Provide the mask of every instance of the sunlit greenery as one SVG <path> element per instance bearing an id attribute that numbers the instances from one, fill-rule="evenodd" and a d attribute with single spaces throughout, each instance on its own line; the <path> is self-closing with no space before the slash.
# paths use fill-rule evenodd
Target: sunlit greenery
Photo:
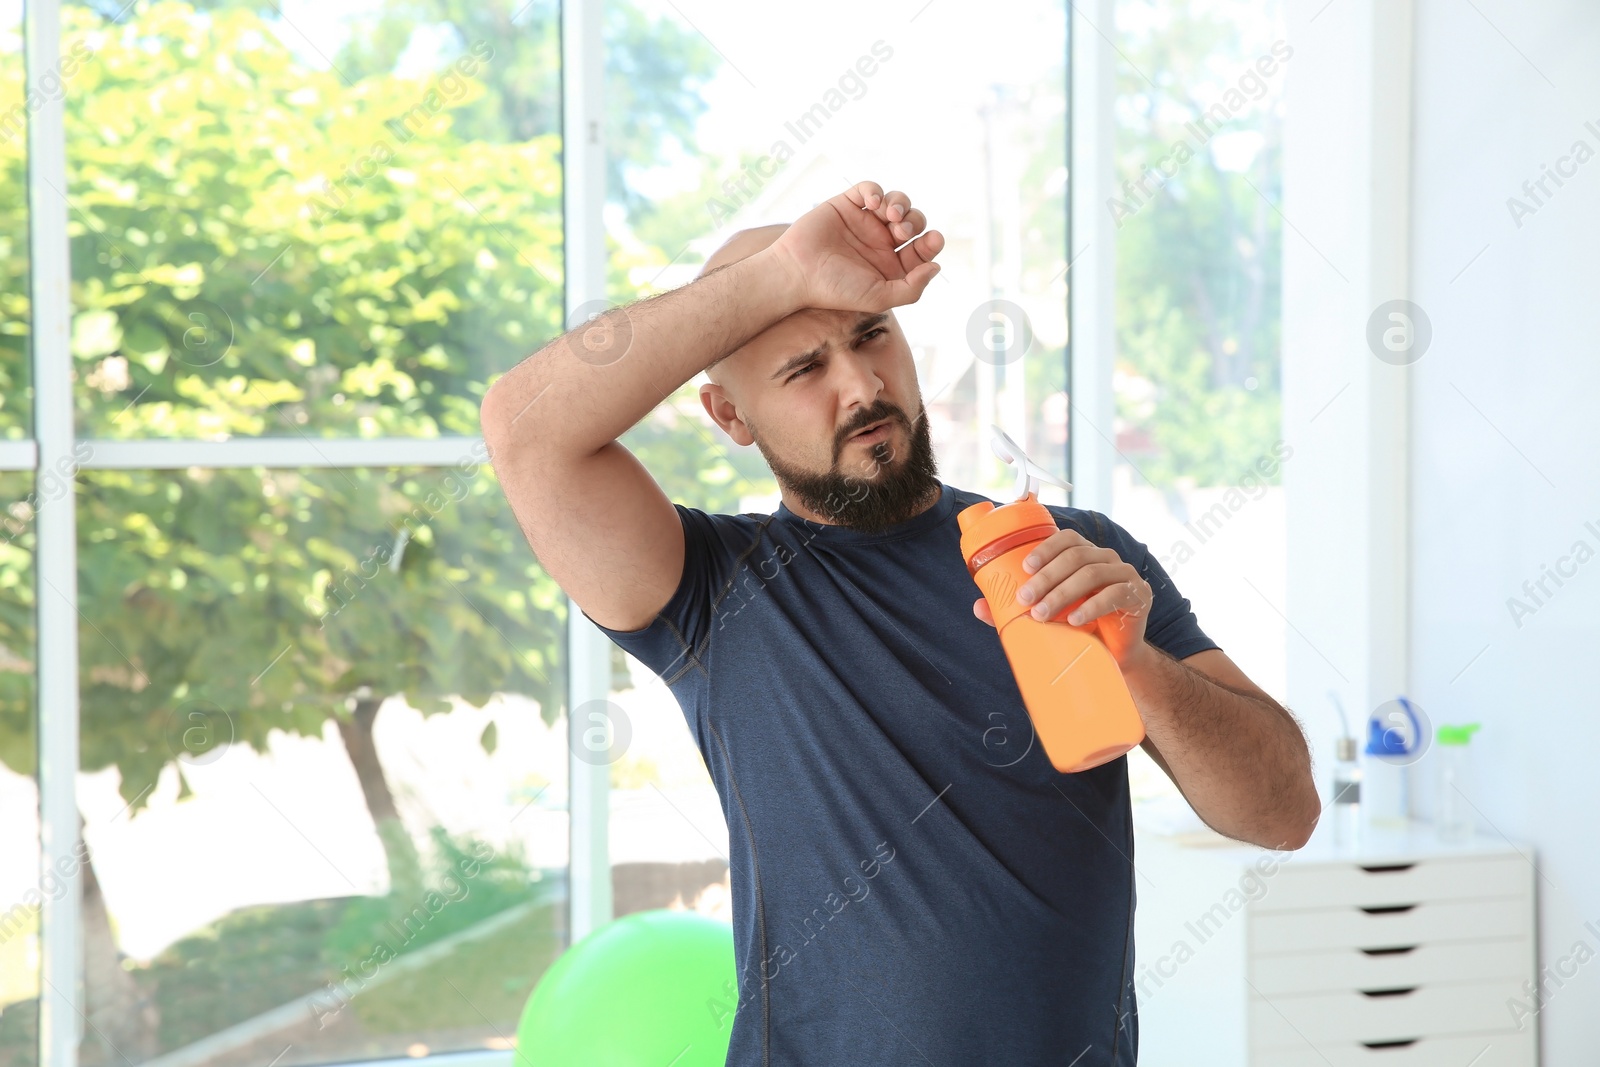
<path id="1" fill-rule="evenodd" d="M 1150 483 L 1167 489 L 1183 478 L 1199 485 L 1234 485 L 1279 437 L 1279 357 L 1281 222 L 1280 214 L 1281 88 L 1292 61 L 1272 52 L 1273 41 L 1249 36 L 1272 24 L 1257 5 L 1221 0 L 1174 5 L 1141 0 L 1119 2 L 1120 45 L 1129 60 L 1117 66 L 1117 179 L 1145 186 L 1118 190 L 1118 204 L 1105 206 L 1117 217 L 1116 339 L 1119 371 L 1126 377 L 1118 392 L 1118 414 L 1125 424 L 1124 451 Z M 1219 103 L 1228 109 L 1228 119 L 1204 116 Z M 1264 75 L 1257 65 L 1264 55 L 1273 73 Z M 1186 160 L 1178 144 L 1193 151 Z"/>

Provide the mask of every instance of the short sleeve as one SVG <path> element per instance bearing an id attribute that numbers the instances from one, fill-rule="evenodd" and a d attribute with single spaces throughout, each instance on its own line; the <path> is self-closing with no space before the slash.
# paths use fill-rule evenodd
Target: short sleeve
<path id="1" fill-rule="evenodd" d="M 1111 548 L 1135 567 L 1153 590 L 1153 603 L 1150 616 L 1146 624 L 1146 640 L 1179 661 L 1198 652 L 1221 647 L 1202 630 L 1187 598 L 1182 595 L 1174 582 L 1145 544 L 1135 538 L 1124 528 L 1103 514 L 1095 511 L 1079 511 L 1077 515 L 1087 520 L 1088 529 L 1082 529 L 1083 523 L 1072 524 L 1098 545 Z"/>
<path id="2" fill-rule="evenodd" d="M 732 572 L 732 556 L 714 521 L 715 517 L 695 508 L 673 504 L 684 532 L 685 557 L 682 574 L 675 592 L 650 623 L 641 629 L 630 631 L 615 630 L 594 622 L 613 642 L 651 669 L 671 685 L 689 669 L 704 669 L 700 662 L 710 633 L 715 600 Z"/>

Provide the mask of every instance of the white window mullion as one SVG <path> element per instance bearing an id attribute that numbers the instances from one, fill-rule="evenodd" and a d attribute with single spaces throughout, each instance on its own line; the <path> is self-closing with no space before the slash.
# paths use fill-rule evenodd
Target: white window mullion
<path id="1" fill-rule="evenodd" d="M 604 134 L 602 4 L 599 0 L 564 0 L 561 11 L 562 57 L 561 84 L 565 278 L 565 308 L 569 324 L 597 309 L 605 298 L 606 251 L 602 214 L 605 198 L 606 151 Z M 578 758 L 585 750 L 583 734 L 587 718 L 572 712 L 609 695 L 610 642 L 568 598 L 569 843 L 569 936 L 573 943 L 613 918 L 608 840 L 609 808 L 609 764 Z"/>
<path id="2" fill-rule="evenodd" d="M 1070 6 L 1069 107 L 1071 116 L 1069 158 L 1070 247 L 1068 272 L 1070 337 L 1069 450 L 1072 506 L 1110 513 L 1115 440 L 1113 387 L 1114 339 L 1115 227 L 1105 206 L 1114 184 L 1114 65 L 1117 57 L 1108 38 L 1115 34 L 1114 0 L 1089 0 Z"/>
<path id="3" fill-rule="evenodd" d="M 0 441 L 0 471 L 34 471 L 38 464 L 38 450 L 36 442 L 31 440 L 10 440 Z"/>
<path id="4" fill-rule="evenodd" d="M 117 469 L 166 470 L 190 468 L 250 468 L 452 467 L 465 463 L 482 464 L 487 455 L 480 436 L 448 436 L 432 438 L 384 438 L 371 439 L 298 437 L 235 438 L 221 441 L 166 439 L 82 441 L 79 466 L 85 469 Z"/>
<path id="5" fill-rule="evenodd" d="M 40 1062 L 43 1067 L 76 1067 L 83 1017 L 81 974 L 81 868 L 75 853 L 80 834 L 75 789 L 79 760 L 78 638 L 72 396 L 70 277 L 64 95 L 40 94 L 43 103 L 28 116 L 28 183 L 32 367 L 37 470 L 63 476 L 67 491 L 59 496 L 39 493 L 35 517 L 36 664 L 41 845 L 41 885 L 59 885 L 59 892 L 42 893 L 41 929 Z M 60 52 L 60 0 L 30 0 L 25 6 L 26 84 L 35 85 L 44 72 L 56 69 Z M 42 878 L 51 869 L 53 882 Z"/>

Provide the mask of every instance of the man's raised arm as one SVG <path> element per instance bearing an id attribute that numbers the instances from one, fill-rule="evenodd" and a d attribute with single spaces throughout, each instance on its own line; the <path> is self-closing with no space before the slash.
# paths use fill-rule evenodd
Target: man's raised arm
<path id="1" fill-rule="evenodd" d="M 943 243 L 937 230 L 919 235 L 925 221 L 902 192 L 885 193 L 876 183 L 862 182 L 807 212 L 770 245 L 680 288 L 606 313 L 549 343 L 496 381 L 487 392 L 479 414 L 491 461 L 520 526 L 545 570 L 593 620 L 614 630 L 646 627 L 679 585 L 684 559 L 683 533 L 672 504 L 639 461 L 616 440 L 694 375 L 803 306 L 877 312 L 916 300 L 938 269 L 931 261 Z"/>
<path id="2" fill-rule="evenodd" d="M 546 345 L 496 381 L 481 403 L 481 425 L 496 474 L 524 533 L 545 570 L 593 620 L 614 629 L 631 630 L 645 626 L 672 595 L 682 574 L 683 532 L 671 503 L 643 465 L 616 440 L 693 375 L 799 308 L 796 286 L 770 247 L 682 287 L 622 308 L 615 308 Z"/>

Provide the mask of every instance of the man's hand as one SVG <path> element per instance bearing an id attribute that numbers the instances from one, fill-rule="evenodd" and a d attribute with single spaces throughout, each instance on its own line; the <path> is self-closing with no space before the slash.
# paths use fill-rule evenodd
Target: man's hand
<path id="1" fill-rule="evenodd" d="M 923 231 L 927 221 L 922 211 L 912 208 L 906 193 L 895 191 L 885 194 L 876 182 L 861 182 L 803 214 L 766 251 L 788 271 L 802 307 L 875 313 L 917 301 L 940 267 L 931 261 L 944 246 L 944 237 L 936 230 Z"/>
<path id="2" fill-rule="evenodd" d="M 1124 671 L 1154 651 L 1144 640 L 1146 624 L 1153 601 L 1153 590 L 1133 566 L 1112 549 L 1097 546 L 1073 529 L 1062 529 L 1039 543 L 1024 560 L 1023 569 L 1034 576 L 1017 589 L 1018 603 L 1032 604 L 1032 618 L 1043 620 L 1056 619 L 1065 613 L 1065 622 L 1081 629 L 1095 631 Z M 986 601 L 981 597 L 974 604 L 974 615 L 993 626 L 994 622 Z"/>
<path id="3" fill-rule="evenodd" d="M 1034 546 L 1022 566 L 1032 576 L 1018 588 L 1017 601 L 1033 605 L 1033 618 L 1056 619 L 1098 634 L 1120 667 L 1146 732 L 1141 747 L 1163 768 L 1205 823 L 1224 835 L 1272 849 L 1298 849 L 1308 840 L 1321 809 L 1302 729 L 1292 715 L 1247 678 L 1218 648 L 1207 649 L 1178 661 L 1144 640 L 1154 592 L 1136 569 L 1113 550 L 1097 546 L 1076 531 L 1064 528 Z M 976 617 L 993 625 L 987 602 L 980 597 L 973 606 Z"/>

